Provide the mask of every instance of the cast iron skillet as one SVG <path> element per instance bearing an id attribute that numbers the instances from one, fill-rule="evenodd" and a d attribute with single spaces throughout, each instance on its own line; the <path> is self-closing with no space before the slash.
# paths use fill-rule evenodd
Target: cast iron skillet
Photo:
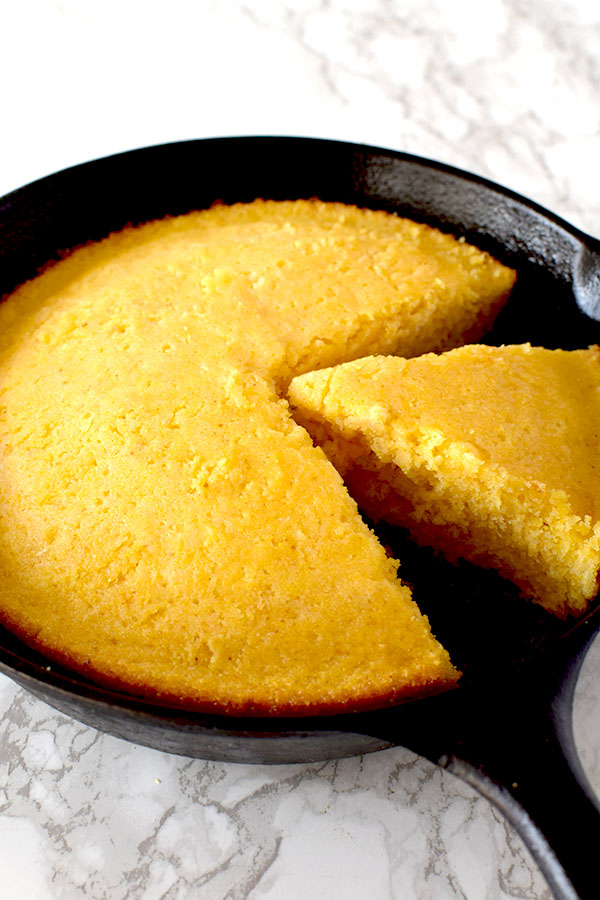
<path id="1" fill-rule="evenodd" d="M 409 747 L 465 779 L 498 805 L 520 832 L 559 898 L 597 897 L 597 854 L 600 843 L 600 806 L 582 770 L 573 741 L 572 706 L 575 683 L 585 652 L 600 627 L 600 605 L 597 600 L 584 620 L 559 622 L 517 597 L 515 591 L 494 574 L 465 565 L 453 568 L 427 551 L 415 549 L 398 530 L 382 529 L 382 537 L 402 559 L 402 575 L 414 585 L 416 599 L 464 675 L 460 687 L 451 693 L 379 711 L 333 717 L 297 719 L 241 719 L 195 714 L 101 688 L 49 663 L 7 632 L 0 632 L 0 668 L 28 690 L 65 713 L 119 737 L 181 755 L 236 762 L 277 763 L 323 760 L 399 745 Z M 482 179 L 427 160 L 370 147 L 312 139 L 254 137 L 192 141 L 137 150 L 59 172 L 15 192 L 0 201 L 0 296 L 33 274 L 58 252 L 135 222 L 209 206 L 215 201 L 315 197 L 396 211 L 462 236 L 518 269 L 518 286 L 486 342 L 523 342 L 572 349 L 600 341 L 600 244 L 531 202 Z"/>

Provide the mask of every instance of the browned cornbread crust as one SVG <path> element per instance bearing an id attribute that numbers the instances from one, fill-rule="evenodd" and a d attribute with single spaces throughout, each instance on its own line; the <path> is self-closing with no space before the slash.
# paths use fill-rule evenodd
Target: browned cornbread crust
<path id="1" fill-rule="evenodd" d="M 293 374 L 376 350 L 409 352 L 451 344 L 484 327 L 513 286 L 514 274 L 479 251 L 430 229 L 383 214 L 310 201 L 257 203 L 223 207 L 126 230 L 78 251 L 21 288 L 0 306 L 0 602 L 3 619 L 47 652 L 106 681 L 201 708 L 233 712 L 298 714 L 361 708 L 441 689 L 456 682 L 456 671 L 396 575 L 396 567 L 361 520 L 336 471 L 293 419 L 281 393 Z"/>
<path id="2" fill-rule="evenodd" d="M 418 541 L 438 548 L 454 559 L 461 557 L 500 570 L 549 611 L 559 616 L 582 613 L 597 592 L 600 566 L 600 483 L 597 479 L 600 437 L 600 355 L 597 347 L 579 351 L 547 350 L 526 345 L 500 347 L 472 346 L 410 360 L 388 357 L 373 357 L 300 377 L 292 382 L 289 395 L 298 421 L 304 424 L 342 474 L 352 494 L 371 517 L 407 527 Z"/>

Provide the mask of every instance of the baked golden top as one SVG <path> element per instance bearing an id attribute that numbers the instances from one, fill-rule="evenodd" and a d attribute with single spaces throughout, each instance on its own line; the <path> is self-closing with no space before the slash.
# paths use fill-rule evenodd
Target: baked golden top
<path id="1" fill-rule="evenodd" d="M 408 360 L 390 357 L 372 357 L 299 377 L 291 383 L 289 395 L 297 417 L 321 443 L 371 515 L 407 525 L 421 539 L 451 553 L 497 566 L 554 613 L 580 612 L 597 590 L 600 525 L 600 485 L 597 474 L 600 433 L 600 355 L 597 347 L 578 351 L 547 350 L 526 345 L 495 347 L 477 345 Z"/>
<path id="2" fill-rule="evenodd" d="M 39 646 L 98 677 L 209 708 L 251 712 L 327 711 L 397 700 L 454 682 L 457 674 L 396 574 L 396 567 L 361 520 L 337 473 L 292 418 L 280 392 L 294 374 L 376 349 L 408 353 L 461 340 L 464 333 L 480 330 L 509 292 L 515 275 L 479 251 L 430 229 L 383 214 L 308 201 L 256 203 L 221 207 L 124 231 L 80 249 L 27 284 L 0 306 L 0 604 L 4 619 Z"/>

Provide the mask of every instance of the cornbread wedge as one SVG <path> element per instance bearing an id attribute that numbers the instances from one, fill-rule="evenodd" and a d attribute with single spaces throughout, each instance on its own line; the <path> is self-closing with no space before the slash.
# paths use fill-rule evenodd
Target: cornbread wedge
<path id="1" fill-rule="evenodd" d="M 297 378 L 291 383 L 289 395 L 296 419 L 306 427 L 339 470 L 360 506 L 372 517 L 405 526 L 419 542 L 441 549 L 451 558 L 462 557 L 498 570 L 512 579 L 527 594 L 557 616 L 581 613 L 597 592 L 600 563 L 600 482 L 598 478 L 600 435 L 600 353 L 597 347 L 579 351 L 548 350 L 527 345 L 497 347 L 467 346 L 439 355 L 429 354 L 413 360 L 375 356 Z"/>
<path id="2" fill-rule="evenodd" d="M 283 393 L 291 377 L 303 371 L 380 350 L 410 353 L 453 344 L 480 332 L 509 293 L 515 274 L 477 250 L 429 228 L 382 213 L 308 201 L 284 203 L 260 202 L 224 207 L 132 228 L 77 251 L 20 289 L 0 306 L 0 606 L 3 621 L 45 652 L 105 682 L 199 708 L 245 714 L 305 714 L 366 708 L 443 689 L 455 683 L 458 674 L 396 574 L 396 567 L 362 521 L 337 472 L 291 417 Z"/>

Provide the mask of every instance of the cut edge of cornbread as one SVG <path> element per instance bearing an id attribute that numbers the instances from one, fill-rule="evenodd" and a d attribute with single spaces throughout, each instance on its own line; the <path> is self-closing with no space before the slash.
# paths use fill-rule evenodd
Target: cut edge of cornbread
<path id="1" fill-rule="evenodd" d="M 418 543 L 435 548 L 453 561 L 463 558 L 487 568 L 493 568 L 516 584 L 522 593 L 559 618 L 583 614 L 600 587 L 600 522 L 591 516 L 577 514 L 566 491 L 518 476 L 477 450 L 471 434 L 463 441 L 448 438 L 441 428 L 420 425 L 418 421 L 398 420 L 392 397 L 383 398 L 377 386 L 377 366 L 403 366 L 406 361 L 388 357 L 372 357 L 302 376 L 291 382 L 289 395 L 296 420 L 302 424 L 340 472 L 352 496 L 370 518 L 406 528 Z M 367 363 L 373 363 L 360 388 L 351 376 Z M 591 348 L 588 352 L 598 357 L 597 348 Z M 463 353 L 466 347 L 450 353 Z"/>

